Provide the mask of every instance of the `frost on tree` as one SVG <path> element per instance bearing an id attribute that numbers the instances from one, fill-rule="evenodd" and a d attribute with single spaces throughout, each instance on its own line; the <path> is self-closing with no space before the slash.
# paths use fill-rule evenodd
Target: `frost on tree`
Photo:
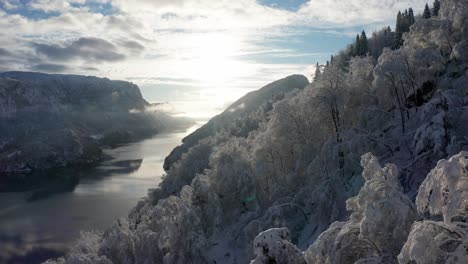
<path id="1" fill-rule="evenodd" d="M 427 218 L 432 220 L 427 220 L 414 224 L 408 239 L 401 252 L 398 258 L 400 263 L 404 264 L 413 263 L 421 264 L 438 263 L 468 263 L 468 170 L 468 152 L 463 152 L 452 157 L 448 160 L 440 160 L 437 165 L 429 174 L 421 186 L 416 201 L 418 211 Z M 444 221 L 436 221 L 439 219 Z"/>
<path id="2" fill-rule="evenodd" d="M 455 142 L 451 142 L 450 134 L 455 134 L 451 131 L 460 127 L 460 114 L 463 108 L 463 99 L 461 95 L 458 91 L 451 89 L 452 90 L 440 91 L 437 96 L 424 105 L 420 114 L 420 120 L 424 123 L 417 129 L 413 139 L 413 149 L 416 155 L 420 155 L 427 154 L 432 155 L 437 158 L 447 157 L 447 154 L 453 154 L 450 149 L 454 149 L 458 152 L 460 148 Z"/>
<path id="3" fill-rule="evenodd" d="M 305 256 L 308 263 L 374 263 L 394 261 L 405 241 L 413 221 L 417 219 L 417 212 L 413 203 L 402 192 L 402 188 L 398 179 L 398 172 L 395 165 L 389 164 L 382 168 L 374 155 L 368 153 L 362 156 L 361 163 L 364 169 L 362 176 L 366 181 L 358 196 L 351 198 L 347 201 L 347 208 L 352 211 L 349 222 L 343 223 L 335 223 L 317 239 L 315 243 L 306 251 Z"/>
<path id="4" fill-rule="evenodd" d="M 71 249 L 71 253 L 65 258 L 60 258 L 54 261 L 52 260 L 47 261 L 43 264 L 64 264 L 68 263 L 73 264 L 91 264 L 89 263 L 98 264 L 113 264 L 107 257 L 103 256 L 99 256 L 98 252 L 99 244 L 101 241 L 101 235 L 96 233 L 88 232 L 82 232 L 77 244 Z"/>
<path id="5" fill-rule="evenodd" d="M 289 241 L 290 237 L 289 230 L 286 228 L 277 228 L 273 229 L 270 229 L 259 234 L 254 240 L 254 252 L 256 257 L 250 264 L 268 264 L 272 263 L 285 264 L 307 264 L 305 261 L 301 251 L 297 248 Z"/>

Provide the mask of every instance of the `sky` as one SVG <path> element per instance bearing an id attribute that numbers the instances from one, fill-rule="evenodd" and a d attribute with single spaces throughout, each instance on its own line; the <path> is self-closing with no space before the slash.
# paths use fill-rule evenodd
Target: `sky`
<path id="1" fill-rule="evenodd" d="M 373 31 L 389 25 L 393 28 L 397 11 L 412 7 L 419 12 L 427 1 L 417 0 L 205 0 L 0 0 L 0 72 L 13 70 L 88 75 L 131 81 L 139 86 L 145 98 L 152 103 L 168 103 L 166 109 L 173 114 L 204 119 L 218 113 L 244 94 L 290 74 L 302 74 L 310 78 L 316 62 L 323 63 L 332 55 L 353 41 L 355 35 L 364 29 L 369 35 Z"/>

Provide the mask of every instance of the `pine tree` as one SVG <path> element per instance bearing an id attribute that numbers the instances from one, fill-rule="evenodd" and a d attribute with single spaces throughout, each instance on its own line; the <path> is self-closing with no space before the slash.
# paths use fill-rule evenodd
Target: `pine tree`
<path id="1" fill-rule="evenodd" d="M 359 56 L 361 49 L 360 37 L 359 34 L 357 34 L 356 39 L 354 46 L 354 50 L 352 56 Z"/>
<path id="2" fill-rule="evenodd" d="M 316 66 L 316 68 L 315 73 L 313 78 L 313 82 L 315 82 L 320 78 L 321 74 L 319 63 L 317 61 Z"/>
<path id="3" fill-rule="evenodd" d="M 431 14 L 428 4 L 426 3 L 424 11 L 422 17 L 425 19 L 429 19 L 431 16 Z"/>
<path id="4" fill-rule="evenodd" d="M 404 24 L 403 17 L 401 11 L 399 11 L 397 17 L 397 19 L 395 31 L 395 37 L 393 47 L 395 50 L 400 48 L 403 44 L 403 38 L 402 38 L 404 30 L 404 27 L 403 22 Z"/>
<path id="5" fill-rule="evenodd" d="M 403 17 L 401 11 L 399 11 L 397 17 L 396 28 L 396 32 L 403 32 L 402 26 L 403 22 Z"/>
<path id="6" fill-rule="evenodd" d="M 359 39 L 360 45 L 360 51 L 359 56 L 366 56 L 369 50 L 368 41 L 365 31 L 363 30 L 361 34 L 360 41 Z"/>
<path id="7" fill-rule="evenodd" d="M 432 15 L 433 16 L 438 16 L 440 8 L 440 2 L 439 0 L 435 0 L 433 4 Z"/>
<path id="8" fill-rule="evenodd" d="M 414 12 L 412 8 L 409 8 L 408 16 L 409 16 L 408 18 L 409 22 L 409 26 L 413 25 L 415 23 L 415 19 Z"/>
<path id="9" fill-rule="evenodd" d="M 411 21 L 411 16 L 408 10 L 405 10 L 405 12 L 402 16 L 402 26 L 401 24 L 402 29 L 402 33 L 407 32 L 409 32 L 410 28 L 410 27 L 413 23 Z"/>

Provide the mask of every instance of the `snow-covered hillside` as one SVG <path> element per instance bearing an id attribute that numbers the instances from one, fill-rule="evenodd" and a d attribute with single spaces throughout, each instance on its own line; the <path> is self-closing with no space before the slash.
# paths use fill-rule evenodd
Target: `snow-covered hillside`
<path id="1" fill-rule="evenodd" d="M 247 263 L 345 263 L 465 263 L 468 256 L 467 230 L 466 226 L 468 201 L 466 195 L 467 169 L 468 130 L 468 0 L 443 0 L 438 15 L 429 18 L 417 17 L 409 32 L 403 34 L 404 45 L 370 51 L 373 56 L 355 55 L 349 48 L 338 54 L 316 75 L 315 81 L 302 90 L 296 90 L 236 117 L 229 117 L 213 130 L 209 130 L 210 123 L 199 131 L 211 131 L 184 146 L 183 151 L 171 157 L 166 164 L 167 174 L 158 189 L 150 190 L 149 195 L 137 205 L 127 218 L 119 220 L 103 234 L 86 234 L 69 255 L 56 261 L 62 263 Z"/>
<path id="2" fill-rule="evenodd" d="M 309 83 L 305 76 L 297 75 L 293 75 L 274 82 L 258 90 L 249 93 L 229 106 L 224 112 L 210 120 L 207 124 L 185 138 L 182 145 L 174 149 L 170 155 L 165 159 L 164 169 L 169 170 L 175 162 L 179 161 L 184 153 L 203 139 L 214 136 L 223 130 L 231 136 L 241 136 L 245 137 L 252 131 L 258 129 L 259 124 L 266 115 L 272 108 L 273 104 L 278 101 L 284 99 L 285 94 L 292 93 L 295 89 L 299 90 L 305 88 Z"/>
<path id="3" fill-rule="evenodd" d="M 80 165 L 93 163 L 103 158 L 101 145 L 113 145 L 127 142 L 152 135 L 164 128 L 164 120 L 169 118 L 161 114 L 157 116 L 145 112 L 145 108 L 149 105 L 143 98 L 138 87 L 134 84 L 122 81 L 113 81 L 104 78 L 70 75 L 51 75 L 39 73 L 23 72 L 0 73 L 0 172 L 1 185 L 9 184 L 7 178 L 16 179 L 18 174 L 27 173 L 32 171 L 71 165 Z"/>

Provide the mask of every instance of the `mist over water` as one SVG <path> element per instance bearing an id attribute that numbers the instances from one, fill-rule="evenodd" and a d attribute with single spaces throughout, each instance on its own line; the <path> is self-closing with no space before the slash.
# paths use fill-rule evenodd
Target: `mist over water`
<path id="1" fill-rule="evenodd" d="M 93 230 L 102 231 L 117 219 L 126 216 L 137 201 L 146 195 L 149 188 L 156 188 L 164 171 L 162 166 L 165 158 L 173 148 L 180 144 L 183 137 L 192 132 L 202 124 L 197 124 L 185 131 L 159 134 L 150 139 L 112 149 L 106 151 L 112 158 L 93 168 L 83 169 L 68 169 L 49 172 L 49 183 L 27 188 L 22 191 L 0 193 L 0 263 L 40 263 L 50 257 L 63 255 L 79 236 L 80 232 Z"/>

